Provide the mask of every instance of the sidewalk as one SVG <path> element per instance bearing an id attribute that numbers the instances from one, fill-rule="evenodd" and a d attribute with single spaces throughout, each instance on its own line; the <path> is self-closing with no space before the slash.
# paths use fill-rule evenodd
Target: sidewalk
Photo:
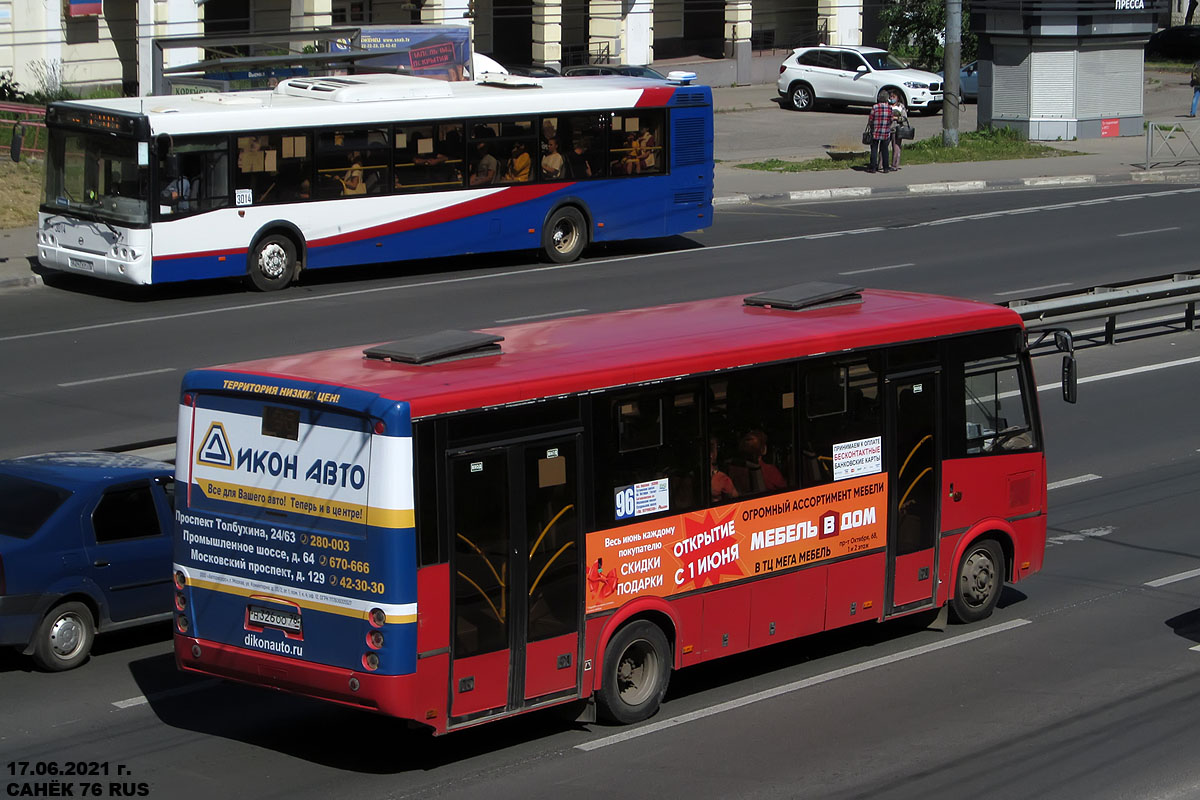
<path id="1" fill-rule="evenodd" d="M 779 110 L 774 85 L 713 88 L 717 134 L 735 145 L 718 146 L 714 183 L 714 202 L 717 207 L 755 202 L 810 201 L 859 197 L 962 192 L 1002 188 L 1148 182 L 1200 182 L 1200 163 L 1147 170 L 1134 166 L 1145 161 L 1145 140 L 1143 136 L 1051 143 L 1058 149 L 1078 151 L 1084 155 L 1049 158 L 904 166 L 896 173 L 872 174 L 853 169 L 798 173 L 772 173 L 737 168 L 737 161 L 758 160 L 742 149 L 754 136 L 742 128 L 773 130 L 772 157 L 795 161 L 824 157 L 826 147 L 820 140 L 830 136 L 812 132 L 819 116 Z M 41 276 L 32 271 L 36 263 L 36 230 L 33 226 L 0 231 L 0 291 L 41 285 Z M 1183 76 L 1168 102 L 1151 102 L 1153 90 L 1148 88 L 1146 118 L 1163 122 L 1174 121 L 1174 108 L 1185 108 L 1191 93 Z M 941 115 L 913 118 L 921 138 L 941 130 Z M 850 111 L 832 122 L 857 134 L 862 125 L 860 117 Z M 970 105 L 963 113 L 960 131 L 975 130 L 974 107 Z"/>

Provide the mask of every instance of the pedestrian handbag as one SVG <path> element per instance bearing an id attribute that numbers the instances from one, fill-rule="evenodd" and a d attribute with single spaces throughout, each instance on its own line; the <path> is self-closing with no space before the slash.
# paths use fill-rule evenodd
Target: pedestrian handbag
<path id="1" fill-rule="evenodd" d="M 873 138 L 871 129 L 869 126 L 862 132 L 862 145 L 871 145 Z"/>
<path id="2" fill-rule="evenodd" d="M 912 140 L 915 136 L 915 129 L 909 125 L 902 125 L 897 128 L 897 138 L 903 140 Z"/>

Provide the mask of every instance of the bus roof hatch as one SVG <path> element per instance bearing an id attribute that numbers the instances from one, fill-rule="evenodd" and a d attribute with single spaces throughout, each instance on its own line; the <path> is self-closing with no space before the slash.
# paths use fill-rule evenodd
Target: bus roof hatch
<path id="1" fill-rule="evenodd" d="M 368 348 L 363 351 L 364 357 L 410 364 L 426 364 L 439 361 L 501 353 L 499 342 L 503 341 L 503 336 L 473 331 L 445 330 L 433 333 L 416 335 L 388 343 Z"/>
<path id="2" fill-rule="evenodd" d="M 777 308 L 788 310 L 799 310 L 862 302 L 861 287 L 829 282 L 805 282 L 743 298 L 745 305 Z"/>

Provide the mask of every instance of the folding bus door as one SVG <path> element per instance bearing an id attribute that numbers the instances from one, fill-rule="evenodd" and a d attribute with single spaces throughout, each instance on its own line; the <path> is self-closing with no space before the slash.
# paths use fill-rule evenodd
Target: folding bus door
<path id="1" fill-rule="evenodd" d="M 450 691 L 451 727 L 481 718 L 508 713 L 579 694 L 582 611 L 580 551 L 578 436 L 570 435 L 455 452 L 449 456 L 453 616 L 452 671 Z"/>
<path id="2" fill-rule="evenodd" d="M 938 519 L 940 475 L 940 444 L 938 439 L 939 399 L 939 374 L 936 370 L 888 376 L 885 381 L 891 439 L 889 466 L 890 477 L 888 583 L 890 587 L 889 614 L 920 607 L 933 602 L 936 586 L 936 543 L 938 535 Z"/>

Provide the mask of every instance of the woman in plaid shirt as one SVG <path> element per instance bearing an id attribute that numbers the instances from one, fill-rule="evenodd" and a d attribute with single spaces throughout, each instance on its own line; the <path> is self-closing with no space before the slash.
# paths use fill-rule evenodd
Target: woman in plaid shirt
<path id="1" fill-rule="evenodd" d="M 877 102 L 872 107 L 869 114 L 867 126 L 871 134 L 871 154 L 868 172 L 876 174 L 881 152 L 882 154 L 882 171 L 886 173 L 892 171 L 889 164 L 892 132 L 893 113 L 889 102 L 890 98 L 887 90 L 881 90 L 877 97 Z"/>

